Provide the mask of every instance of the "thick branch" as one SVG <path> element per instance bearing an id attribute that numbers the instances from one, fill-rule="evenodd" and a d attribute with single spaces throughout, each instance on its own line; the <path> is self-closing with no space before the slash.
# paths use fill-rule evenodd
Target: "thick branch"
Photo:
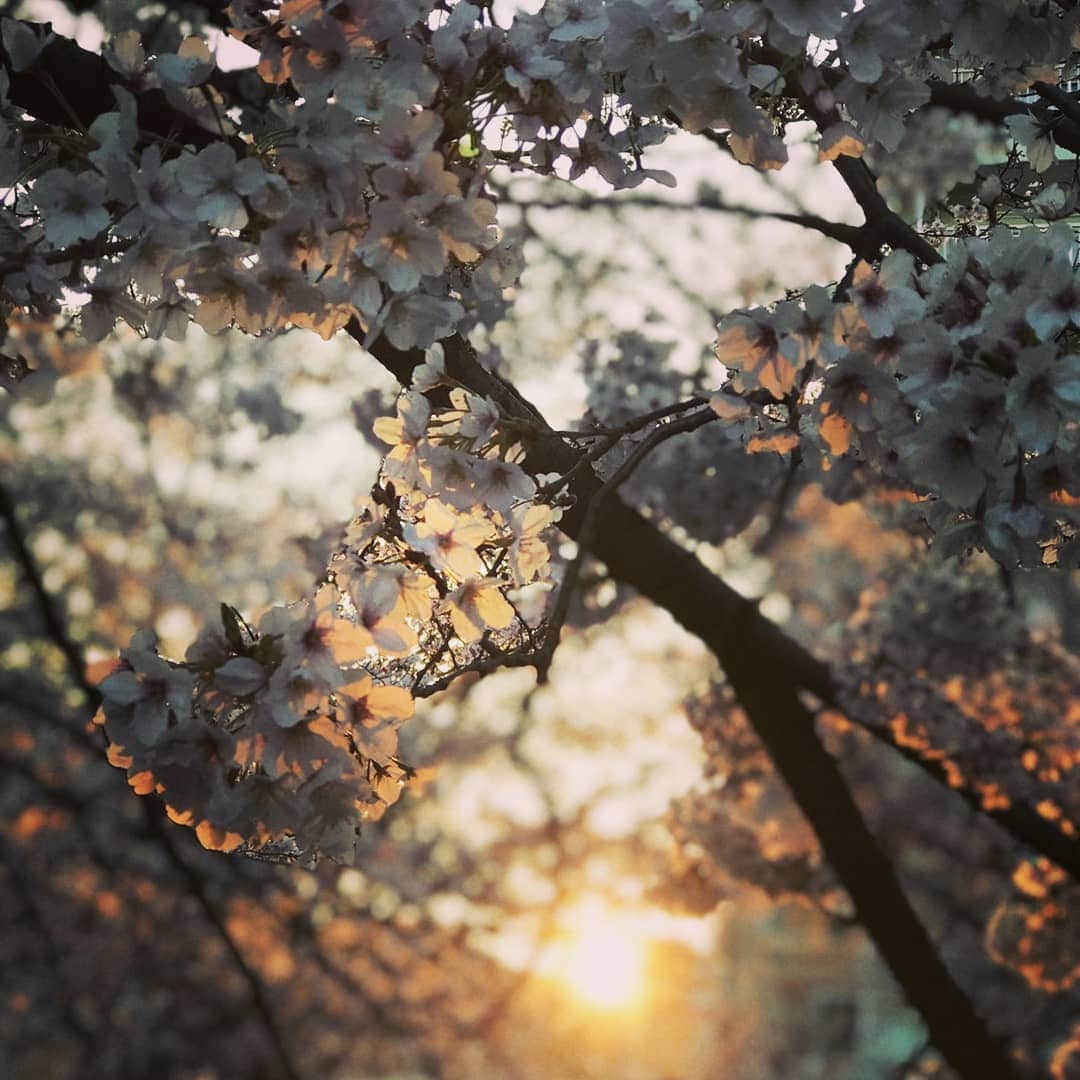
<path id="1" fill-rule="evenodd" d="M 538 683 L 546 682 L 548 673 L 580 574 L 586 554 L 593 550 L 602 512 L 608 499 L 625 483 L 645 458 L 661 443 L 680 434 L 691 432 L 718 419 L 718 415 L 709 407 L 682 418 L 665 423 L 640 443 L 614 473 L 592 497 L 587 507 L 577 536 L 578 550 L 576 556 L 568 565 L 550 619 L 546 642 L 537 665 Z"/>
<path id="2" fill-rule="evenodd" d="M 606 563 L 613 574 L 665 608 L 685 627 L 712 647 L 710 637 L 726 624 L 744 625 L 760 645 L 772 678 L 780 671 L 797 688 L 809 691 L 826 704 L 842 710 L 837 689 L 829 669 L 702 564 L 700 560 L 615 496 L 606 502 L 595 545 L 596 556 Z M 965 788 L 958 793 L 970 807 L 1008 831 L 1015 839 L 1049 858 L 1080 882 L 1080 843 L 1023 803 L 986 811 L 977 792 Z M 576 501 L 564 514 L 560 526 L 573 538 L 579 537 L 585 509 L 603 484 L 591 469 L 579 467 L 582 455 L 559 437 L 549 436 L 532 444 L 525 466 L 533 473 L 573 474 L 570 487 Z M 528 421 L 531 425 L 550 431 L 540 414 L 509 383 L 480 365 L 467 343 L 456 337 L 445 341 L 448 372 L 474 392 L 493 398 L 507 418 Z M 408 385 L 413 370 L 424 360 L 421 350 L 399 351 L 381 337 L 371 346 L 374 357 L 404 385 Z M 892 743 L 880 730 L 869 730 L 954 793 L 942 765 Z M 362 343 L 364 334 L 357 323 L 345 329 Z M 714 648 L 723 666 L 723 656 Z"/>
<path id="3" fill-rule="evenodd" d="M 782 678 L 769 678 L 767 661 L 763 672 L 759 645 L 742 629 L 729 636 L 725 668 L 737 697 L 780 774 L 785 777 L 799 806 L 814 828 L 830 866 L 849 891 L 858 918 L 926 1024 L 931 1041 L 961 1077 L 982 1080 L 1016 1076 L 1003 1041 L 990 1035 L 965 994 L 953 979 L 903 891 L 892 866 L 867 827 L 837 765 L 816 734 L 811 717 Z M 790 777 L 803 778 L 793 786 Z"/>
<path id="4" fill-rule="evenodd" d="M 888 206 L 877 190 L 875 178 L 868 167 L 862 160 L 842 155 L 832 162 L 867 218 L 864 231 L 875 239 L 877 248 L 886 243 L 894 248 L 907 250 L 926 265 L 933 265 L 942 261 L 942 257 L 932 245 Z"/>
<path id="5" fill-rule="evenodd" d="M 931 93 L 930 104 L 957 113 L 966 114 L 986 121 L 1000 124 L 1013 115 L 1033 114 L 1039 121 L 1052 124 L 1053 137 L 1056 144 L 1075 153 L 1080 153 L 1080 126 L 1077 102 L 1058 87 L 1045 83 L 1034 83 L 1034 88 L 1041 98 L 1058 109 L 1056 116 L 1044 107 L 1034 108 L 1025 102 L 1009 97 L 996 98 L 980 95 L 969 83 L 947 83 L 932 81 L 928 85 Z"/>
<path id="6" fill-rule="evenodd" d="M 1080 102 L 1058 86 L 1040 81 L 1033 84 L 1033 88 L 1043 100 L 1055 106 L 1065 119 L 1054 122 L 1054 136 L 1057 143 L 1075 151 L 1080 144 Z"/>
<path id="7" fill-rule="evenodd" d="M 135 94 L 139 129 L 159 137 L 204 146 L 215 140 L 214 136 L 174 109 L 160 89 L 147 90 L 130 84 L 100 56 L 84 50 L 72 39 L 56 36 L 44 49 L 27 71 L 12 71 L 7 52 L 0 45 L 0 61 L 10 74 L 10 99 L 36 119 L 66 128 L 72 127 L 72 113 L 86 130 L 99 115 L 116 109 L 112 86 L 122 86 Z"/>

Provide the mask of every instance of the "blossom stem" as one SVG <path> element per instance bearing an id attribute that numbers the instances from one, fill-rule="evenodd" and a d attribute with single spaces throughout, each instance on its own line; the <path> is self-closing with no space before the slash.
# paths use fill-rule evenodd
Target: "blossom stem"
<path id="1" fill-rule="evenodd" d="M 602 428 L 592 432 L 555 431 L 546 433 L 574 439 L 585 437 L 602 436 L 604 441 L 594 446 L 579 459 L 570 470 L 538 490 L 539 497 L 548 497 L 560 490 L 570 482 L 577 473 L 608 453 L 622 438 L 658 421 L 707 403 L 707 399 L 700 397 L 692 398 L 642 414 L 616 427 Z"/>

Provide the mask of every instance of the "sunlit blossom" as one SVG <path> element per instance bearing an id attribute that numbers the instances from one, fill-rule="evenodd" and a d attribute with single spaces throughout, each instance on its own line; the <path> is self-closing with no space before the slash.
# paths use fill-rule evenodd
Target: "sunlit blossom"
<path id="1" fill-rule="evenodd" d="M 478 640 L 488 629 L 505 629 L 514 619 L 514 610 L 502 594 L 499 581 L 491 579 L 472 579 L 465 582 L 446 599 L 455 631 L 461 639 L 468 642 Z"/>
<path id="2" fill-rule="evenodd" d="M 476 548 L 490 536 L 491 530 L 488 524 L 471 516 L 455 513 L 450 507 L 435 499 L 425 502 L 422 521 L 405 526 L 405 536 L 413 546 L 427 555 L 438 569 L 443 570 L 460 580 L 484 574 L 484 564 Z"/>

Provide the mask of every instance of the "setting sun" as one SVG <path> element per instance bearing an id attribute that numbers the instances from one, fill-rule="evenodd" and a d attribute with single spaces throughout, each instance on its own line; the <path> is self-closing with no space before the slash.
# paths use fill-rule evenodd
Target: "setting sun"
<path id="1" fill-rule="evenodd" d="M 617 1008 L 630 1004 L 638 994 L 643 983 L 644 951 L 642 943 L 631 938 L 625 930 L 599 926 L 587 936 L 580 937 L 570 948 L 563 977 L 581 997 L 591 1004 L 603 1008 Z"/>
<path id="2" fill-rule="evenodd" d="M 591 901 L 573 909 L 564 920 L 565 935 L 552 949 L 544 966 L 547 972 L 565 982 L 583 1002 L 600 1009 L 619 1009 L 631 1005 L 643 993 L 648 940 L 646 927 L 627 914 Z"/>

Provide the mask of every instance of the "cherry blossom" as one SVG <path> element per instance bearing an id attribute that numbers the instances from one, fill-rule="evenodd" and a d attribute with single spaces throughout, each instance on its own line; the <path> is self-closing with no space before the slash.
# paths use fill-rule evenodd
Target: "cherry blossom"
<path id="1" fill-rule="evenodd" d="M 144 745 L 151 746 L 163 737 L 171 721 L 176 722 L 190 718 L 193 681 L 188 672 L 161 659 L 155 652 L 156 639 L 151 631 L 138 631 L 123 655 L 124 666 L 101 683 L 101 692 L 106 701 L 120 708 L 123 720 L 130 724 L 131 733 Z"/>

